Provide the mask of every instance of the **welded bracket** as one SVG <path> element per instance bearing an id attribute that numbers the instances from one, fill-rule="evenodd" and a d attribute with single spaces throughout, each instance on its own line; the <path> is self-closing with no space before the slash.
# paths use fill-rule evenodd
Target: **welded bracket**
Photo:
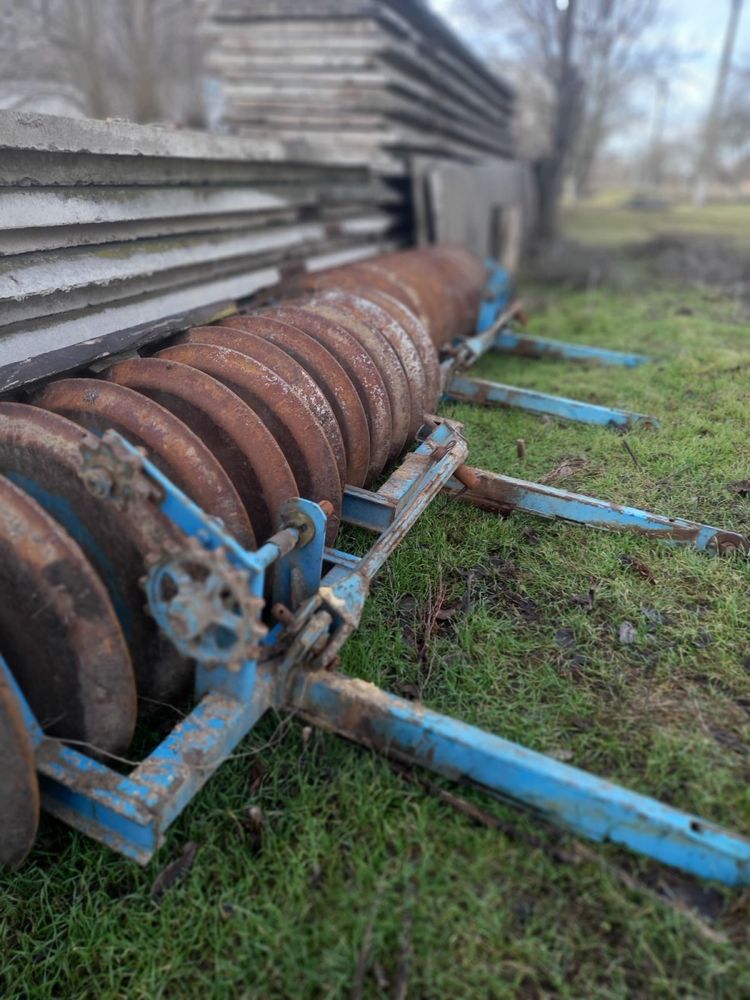
<path id="1" fill-rule="evenodd" d="M 369 505 L 366 491 L 359 490 L 353 495 L 345 496 L 342 520 L 353 520 L 358 525 L 378 532 L 380 536 L 368 553 L 356 562 L 338 558 L 329 574 L 322 581 L 320 593 L 323 604 L 331 613 L 334 624 L 331 640 L 323 651 L 312 661 L 315 666 L 324 667 L 332 662 L 347 639 L 359 624 L 371 581 L 426 508 L 464 462 L 469 450 L 460 424 L 436 417 L 427 417 L 427 436 L 415 451 L 406 456 L 402 464 L 371 498 Z M 383 508 L 391 510 L 392 515 L 384 527 Z"/>

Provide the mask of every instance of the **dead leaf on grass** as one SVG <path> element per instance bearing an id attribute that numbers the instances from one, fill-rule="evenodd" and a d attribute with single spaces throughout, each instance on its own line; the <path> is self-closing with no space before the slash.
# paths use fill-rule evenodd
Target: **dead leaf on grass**
<path id="1" fill-rule="evenodd" d="M 539 544 L 540 540 L 539 536 L 535 530 L 531 527 L 526 527 L 522 533 L 524 538 L 528 545 L 535 546 Z"/>
<path id="2" fill-rule="evenodd" d="M 259 791 L 267 775 L 268 769 L 268 765 L 260 758 L 255 758 L 249 768 L 249 792 L 252 795 Z"/>
<path id="3" fill-rule="evenodd" d="M 152 896 L 156 901 L 160 901 L 166 893 L 185 877 L 192 867 L 197 853 L 198 846 L 195 842 L 189 841 L 183 847 L 179 857 L 163 868 L 154 881 L 152 887 Z"/>
<path id="4" fill-rule="evenodd" d="M 564 459 L 554 468 L 549 472 L 538 478 L 538 482 L 545 484 L 553 484 L 570 478 L 581 472 L 586 467 L 588 463 L 586 459 L 582 457 L 572 457 L 574 458 Z"/>
<path id="5" fill-rule="evenodd" d="M 649 582 L 654 583 L 656 579 L 653 572 L 647 564 L 637 557 L 630 555 L 621 555 L 620 562 L 623 567 L 631 570 Z"/>

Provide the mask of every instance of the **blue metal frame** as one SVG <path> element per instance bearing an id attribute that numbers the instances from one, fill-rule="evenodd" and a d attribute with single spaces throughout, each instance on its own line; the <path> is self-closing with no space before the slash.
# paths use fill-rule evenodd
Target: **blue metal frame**
<path id="1" fill-rule="evenodd" d="M 498 331 L 493 347 L 495 350 L 516 354 L 531 358 L 550 358 L 610 366 L 637 367 L 650 361 L 649 357 L 643 354 L 624 352 L 592 346 L 560 341 L 553 339 L 520 334 L 508 328 Z"/>
<path id="2" fill-rule="evenodd" d="M 117 446 L 157 490 L 152 499 L 186 537 L 186 551 L 213 553 L 219 573 L 222 557 L 244 575 L 249 592 L 262 599 L 267 568 L 275 566 L 276 598 L 282 598 L 292 618 L 283 625 L 270 625 L 254 655 L 230 666 L 199 664 L 196 669 L 196 707 L 127 777 L 55 739 L 44 737 L 20 691 L 19 696 L 35 746 L 44 808 L 135 861 L 146 864 L 163 841 L 168 826 L 268 709 L 286 708 L 372 748 L 421 765 L 453 779 L 473 782 L 493 794 L 528 808 L 590 840 L 608 840 L 700 876 L 734 884 L 750 884 L 750 841 L 695 817 L 353 679 L 318 669 L 328 664 L 359 621 L 369 584 L 388 556 L 442 488 L 492 509 L 509 507 L 604 527 L 642 530 L 701 548 L 720 548 L 732 533 L 639 511 L 475 470 L 466 470 L 480 486 L 469 491 L 452 477 L 466 459 L 466 445 L 458 425 L 442 420 L 377 493 L 348 490 L 343 517 L 377 532 L 379 538 L 363 558 L 323 546 L 325 516 L 318 506 L 298 499 L 288 509 L 289 524 L 255 553 L 245 551 L 138 452 L 116 435 L 105 435 L 103 447 Z M 150 590 L 152 605 L 166 634 L 178 642 L 164 598 Z M 0 657 L 14 690 L 17 686 Z"/>
<path id="3" fill-rule="evenodd" d="M 573 493 L 546 484 L 534 483 L 473 468 L 468 470 L 476 479 L 476 488 L 468 489 L 454 478 L 448 485 L 446 491 L 464 501 L 488 510 L 508 513 L 514 510 L 542 517 L 604 530 L 632 533 L 715 555 L 750 552 L 750 542 L 746 536 L 736 532 L 676 517 L 670 517 L 585 495 Z"/>
<path id="4" fill-rule="evenodd" d="M 508 308 L 511 300 L 513 288 L 512 277 L 508 271 L 492 258 L 488 258 L 485 262 L 488 274 L 477 320 L 477 332 L 480 333 L 494 326 L 499 315 Z"/>
<path id="5" fill-rule="evenodd" d="M 638 425 L 656 427 L 659 421 L 647 415 L 553 395 L 529 389 L 455 375 L 444 393 L 444 398 L 453 401 L 475 403 L 483 406 L 519 409 L 542 415 L 546 414 L 561 419 L 586 423 L 627 431 Z"/>
<path id="6" fill-rule="evenodd" d="M 478 317 L 475 335 L 453 345 L 453 355 L 441 365 L 445 399 L 518 409 L 559 418 L 623 430 L 627 430 L 637 425 L 658 427 L 658 420 L 651 416 L 553 395 L 534 390 L 466 377 L 460 372 L 491 350 L 515 354 L 531 358 L 555 358 L 605 365 L 638 366 L 650 360 L 647 356 L 520 334 L 511 328 L 508 309 L 512 296 L 511 276 L 493 260 L 487 260 L 488 278 Z"/>
<path id="7" fill-rule="evenodd" d="M 750 841 L 694 816 L 471 726 L 385 692 L 372 685 L 342 676 L 323 672 L 307 673 L 300 671 L 295 677 L 289 705 L 317 724 L 384 753 L 425 767 L 456 781 L 468 781 L 508 801 L 529 808 L 547 820 L 590 840 L 612 842 L 699 876 L 731 884 L 750 884 Z"/>

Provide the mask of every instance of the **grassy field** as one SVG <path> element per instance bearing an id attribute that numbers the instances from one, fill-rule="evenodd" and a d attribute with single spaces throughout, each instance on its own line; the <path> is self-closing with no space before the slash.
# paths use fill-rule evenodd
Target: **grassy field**
<path id="1" fill-rule="evenodd" d="M 665 232 L 672 234 L 714 235 L 718 233 L 725 237 L 730 237 L 746 250 L 750 245 L 750 202 L 711 203 L 699 209 L 688 202 L 677 202 L 670 209 L 657 211 L 635 211 L 625 207 L 628 197 L 626 193 L 569 205 L 562 211 L 566 234 L 573 239 L 592 244 L 612 247 L 624 244 L 641 242 Z"/>
<path id="2" fill-rule="evenodd" d="M 21 872 L 0 879 L 1 995 L 8 997 L 409 997 L 732 998 L 750 996 L 750 894 L 691 880 L 611 847 L 583 846 L 509 807 L 487 805 L 499 828 L 480 826 L 383 761 L 336 738 L 279 718 L 266 720 L 174 826 L 158 863 L 143 871 L 46 818 L 34 854 Z M 750 829 L 750 637 L 747 623 L 749 566 L 739 559 L 713 559 L 628 536 L 609 535 L 517 516 L 504 520 L 440 499 L 418 525 L 381 575 L 356 638 L 344 649 L 343 668 L 439 709 L 747 833 Z M 449 405 L 444 412 L 465 422 L 474 464 L 530 479 L 553 473 L 569 488 L 749 532 L 750 501 L 726 487 L 750 476 L 750 333 L 734 302 L 696 287 L 629 296 L 605 292 L 538 294 L 532 332 L 648 352 L 655 363 L 632 371 L 494 358 L 485 360 L 476 374 L 656 414 L 663 427 L 627 436 L 637 466 L 617 434 L 510 413 Z M 182 880 L 156 899 L 152 888 L 157 874 L 190 840 L 198 846 L 194 864 Z M 624 622 L 633 625 L 635 642 L 620 642 Z M 517 458 L 516 439 L 526 441 L 526 457 Z"/>

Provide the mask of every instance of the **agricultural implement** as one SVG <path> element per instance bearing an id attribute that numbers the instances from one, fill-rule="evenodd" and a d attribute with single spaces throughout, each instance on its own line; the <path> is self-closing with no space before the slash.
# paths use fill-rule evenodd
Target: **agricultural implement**
<path id="1" fill-rule="evenodd" d="M 438 248 L 389 256 L 309 279 L 308 295 L 188 331 L 153 355 L 117 361 L 99 378 L 60 378 L 23 400 L 0 403 L 0 574 L 4 596 L 0 621 L 0 809 L 0 861 L 20 864 L 34 843 L 40 807 L 143 865 L 163 844 L 167 828 L 267 710 L 287 711 L 369 748 L 483 789 L 590 840 L 610 841 L 697 875 L 731 884 L 750 883 L 750 841 L 693 816 L 338 672 L 339 653 L 360 622 L 371 581 L 438 493 L 503 515 L 517 509 L 595 528 L 633 532 L 713 553 L 748 552 L 748 539 L 730 531 L 622 506 L 469 467 L 461 424 L 431 415 L 441 394 L 456 397 L 470 361 L 488 349 L 519 349 L 504 277 L 455 248 Z M 192 710 L 127 774 L 107 763 L 128 751 L 138 719 L 192 690 Z M 341 521 L 372 531 L 376 541 L 362 558 L 336 547 Z M 524 353 L 565 353 L 569 347 L 525 340 Z M 635 364 L 645 359 L 600 351 L 599 362 Z"/>

